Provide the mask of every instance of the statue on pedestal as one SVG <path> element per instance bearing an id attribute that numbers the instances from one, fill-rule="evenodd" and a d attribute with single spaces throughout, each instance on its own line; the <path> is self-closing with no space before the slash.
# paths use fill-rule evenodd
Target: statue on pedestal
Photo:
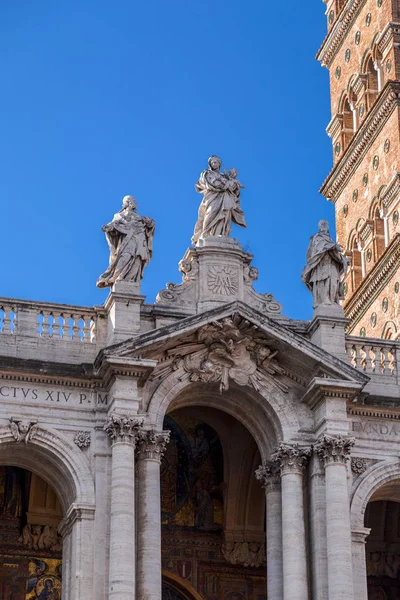
<path id="1" fill-rule="evenodd" d="M 302 272 L 302 280 L 311 291 L 314 299 L 313 307 L 316 308 L 322 305 L 326 305 L 339 304 L 339 299 L 343 298 L 342 284 L 347 272 L 348 264 L 347 258 L 343 254 L 341 246 L 335 243 L 331 237 L 329 231 L 329 225 L 327 221 L 321 220 L 318 225 L 319 232 L 312 237 L 308 248 L 306 257 L 307 263 Z"/>
<path id="2" fill-rule="evenodd" d="M 193 244 L 197 245 L 200 238 L 214 236 L 229 237 L 232 223 L 233 222 L 245 228 L 246 226 L 244 214 L 240 207 L 240 190 L 244 188 L 237 179 L 237 173 L 236 169 L 230 169 L 228 173 L 221 173 L 220 170 L 222 163 L 221 159 L 213 154 L 208 160 L 209 167 L 202 172 L 195 188 L 198 193 L 203 194 L 203 199 L 200 205 L 198 213 L 198 218 L 192 239 Z"/>
<path id="3" fill-rule="evenodd" d="M 150 262 L 152 255 L 152 245 L 155 227 L 154 221 L 148 217 L 143 217 L 136 212 L 137 206 L 135 198 L 128 195 L 123 198 L 122 209 L 114 217 L 112 221 L 103 227 L 110 250 L 110 263 L 108 268 L 99 278 L 96 285 L 100 288 L 112 286 L 117 281 L 121 280 L 133 282 L 140 282 L 143 277 L 144 268 Z"/>

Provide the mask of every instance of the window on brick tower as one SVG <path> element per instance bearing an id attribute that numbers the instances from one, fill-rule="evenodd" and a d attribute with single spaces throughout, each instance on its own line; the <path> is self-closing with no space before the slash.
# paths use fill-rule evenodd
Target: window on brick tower
<path id="1" fill-rule="evenodd" d="M 361 252 L 358 248 L 358 245 L 356 239 L 354 239 L 353 243 L 351 261 L 351 274 L 352 290 L 355 291 L 361 283 L 362 279 L 362 257 Z"/>
<path id="2" fill-rule="evenodd" d="M 377 259 L 382 255 L 385 249 L 385 233 L 384 220 L 385 219 L 381 218 L 379 208 L 377 207 L 374 214 L 374 235 L 375 255 Z"/>
<path id="3" fill-rule="evenodd" d="M 379 91 L 378 84 L 378 74 L 375 68 L 373 59 L 371 56 L 366 63 L 366 73 L 367 77 L 366 84 L 366 94 L 367 110 L 370 110 L 375 101 Z"/>
<path id="4" fill-rule="evenodd" d="M 349 144 L 353 136 L 354 132 L 354 126 L 353 115 L 348 98 L 344 99 L 342 111 L 343 119 L 343 130 L 342 128 L 343 136 L 343 148 L 345 149 Z"/>

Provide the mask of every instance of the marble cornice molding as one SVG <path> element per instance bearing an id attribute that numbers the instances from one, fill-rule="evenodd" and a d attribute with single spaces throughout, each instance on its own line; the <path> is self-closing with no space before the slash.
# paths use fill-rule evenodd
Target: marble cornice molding
<path id="1" fill-rule="evenodd" d="M 166 431 L 158 432 L 154 430 L 141 430 L 139 433 L 137 445 L 138 449 L 137 456 L 139 461 L 145 459 L 153 460 L 160 462 L 166 450 L 167 445 L 170 439 L 170 432 Z"/>
<path id="2" fill-rule="evenodd" d="M 271 455 L 271 459 L 280 469 L 281 476 L 290 473 L 302 474 L 306 466 L 311 454 L 311 448 L 299 446 L 297 443 L 289 443 L 281 442 L 276 451 Z"/>
<path id="3" fill-rule="evenodd" d="M 348 302 L 344 307 L 345 316 L 350 320 L 348 331 L 350 333 L 362 317 L 370 305 L 395 274 L 398 268 L 400 257 L 400 234 L 396 234 L 391 243 L 378 261 Z"/>
<path id="4" fill-rule="evenodd" d="M 305 393 L 301 399 L 302 402 L 308 405 L 312 411 L 324 401 L 328 399 L 339 399 L 349 401 L 355 401 L 357 397 L 368 382 L 370 378 L 360 371 L 355 370 L 354 374 L 359 381 L 353 381 L 339 380 L 322 377 L 315 377 L 311 382 Z M 362 380 L 358 375 L 362 375 Z"/>
<path id="5" fill-rule="evenodd" d="M 128 443 L 136 447 L 140 437 L 144 421 L 143 417 L 138 417 L 134 415 L 111 413 L 104 425 L 104 429 L 112 444 L 121 443 Z"/>
<path id="6" fill-rule="evenodd" d="M 73 526 L 77 521 L 89 520 L 90 521 L 94 520 L 95 516 L 95 507 L 91 505 L 84 505 L 73 503 L 69 508 L 65 516 L 60 523 L 58 527 L 58 533 L 63 537 L 69 533 L 70 533 Z"/>
<path id="7" fill-rule="evenodd" d="M 390 81 L 386 84 L 364 122 L 356 133 L 342 157 L 334 167 L 322 185 L 320 191 L 328 200 L 335 202 L 357 167 L 364 157 L 373 142 L 393 112 L 400 104 L 400 82 Z"/>
<path id="8" fill-rule="evenodd" d="M 100 364 L 98 366 L 96 374 L 98 378 L 101 378 L 103 388 L 108 389 L 118 376 L 127 377 L 139 380 L 142 385 L 154 369 L 158 362 L 157 360 L 147 359 L 139 357 L 119 356 L 107 355 L 102 357 Z"/>
<path id="9" fill-rule="evenodd" d="M 321 64 L 323 66 L 330 67 L 332 62 L 343 43 L 355 20 L 366 3 L 366 0 L 350 0 L 342 10 L 338 17 L 336 22 L 326 37 L 317 53 L 316 58 Z"/>
<path id="10" fill-rule="evenodd" d="M 400 413 L 397 408 L 393 408 L 393 412 L 391 412 L 386 408 L 381 409 L 376 407 L 358 406 L 350 405 L 347 409 L 347 414 L 350 416 L 357 416 L 367 418 L 375 419 L 396 420 L 400 420 Z"/>
<path id="11" fill-rule="evenodd" d="M 396 172 L 381 195 L 380 196 L 380 201 L 384 209 L 386 209 L 392 204 L 393 200 L 397 197 L 400 192 L 400 173 Z"/>
<path id="12" fill-rule="evenodd" d="M 261 483 L 262 487 L 267 491 L 278 487 L 281 485 L 281 481 L 280 466 L 275 462 L 269 461 L 265 461 L 255 472 L 255 476 L 257 480 Z"/>
<path id="13" fill-rule="evenodd" d="M 40 375 L 32 373 L 22 373 L 18 371 L 2 370 L 0 373 L 0 381 L 13 381 L 23 383 L 31 383 L 40 384 L 55 385 L 72 388 L 89 389 L 95 389 L 99 382 L 90 377 L 86 379 L 77 379 L 73 377 L 60 376 L 60 377 L 41 374 Z"/>
<path id="14" fill-rule="evenodd" d="M 355 444 L 355 438 L 347 437 L 339 435 L 337 436 L 332 436 L 325 434 L 320 439 L 313 447 L 314 452 L 318 455 L 323 462 L 325 466 L 332 464 L 341 464 L 345 465 L 350 458 L 352 448 Z"/>

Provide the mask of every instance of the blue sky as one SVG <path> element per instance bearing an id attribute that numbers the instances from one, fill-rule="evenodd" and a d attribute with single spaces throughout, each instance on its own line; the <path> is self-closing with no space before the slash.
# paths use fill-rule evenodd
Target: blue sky
<path id="1" fill-rule="evenodd" d="M 260 270 L 256 291 L 272 293 L 284 305 L 284 313 L 293 318 L 310 318 L 312 298 L 299 279 L 310 234 L 316 233 L 319 218 L 328 218 L 333 233 L 333 207 L 317 191 L 332 166 L 331 143 L 324 130 L 330 119 L 328 74 L 314 58 L 327 30 L 322 0 L 277 2 L 262 0 L 156 0 L 145 2 L 118 0 L 114 2 L 79 0 L 38 2 L 3 0 L 0 9 L 0 57 L 2 74 L 0 156 L 1 165 L 0 192 L 2 212 L 2 281 L 0 296 L 89 305 L 104 303 L 108 290 L 97 290 L 95 281 L 108 264 L 108 249 L 100 226 L 112 219 L 126 193 L 136 196 L 140 213 L 156 219 L 156 230 L 153 260 L 146 270 L 141 291 L 151 303 L 167 281 L 180 282 L 177 264 L 189 245 L 201 197 L 193 187 L 210 154 L 220 154 L 226 167 L 235 166 L 246 189 L 242 192 L 242 207 L 246 215 L 247 229 L 234 228 L 233 235 L 255 256 L 253 264 Z"/>

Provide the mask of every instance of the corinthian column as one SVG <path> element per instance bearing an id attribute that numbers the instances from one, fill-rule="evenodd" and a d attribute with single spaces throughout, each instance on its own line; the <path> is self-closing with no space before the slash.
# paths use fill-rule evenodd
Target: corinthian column
<path id="1" fill-rule="evenodd" d="M 283 561 L 283 600 L 308 600 L 307 562 L 306 553 L 305 521 L 303 495 L 303 472 L 311 452 L 309 448 L 302 448 L 295 444 L 281 443 L 271 459 L 280 466 L 282 493 L 282 539 Z"/>
<path id="2" fill-rule="evenodd" d="M 350 456 L 351 448 L 356 441 L 352 438 L 347 438 L 340 436 L 335 437 L 324 435 L 320 441 L 315 445 L 314 449 L 321 458 L 325 466 L 326 496 L 326 521 L 328 577 L 328 600 L 350 600 L 354 599 L 353 588 L 352 565 L 352 555 L 349 501 L 346 464 Z"/>
<path id="3" fill-rule="evenodd" d="M 137 475 L 138 491 L 138 535 L 137 539 L 138 547 L 137 576 L 137 598 L 141 600 L 161 600 L 162 591 L 161 560 L 161 511 L 160 488 L 160 463 L 170 435 L 168 432 L 142 431 L 139 438 Z"/>
<path id="4" fill-rule="evenodd" d="M 135 461 L 135 446 L 144 420 L 125 415 L 119 415 L 112 413 L 109 418 L 104 428 L 112 443 L 111 504 L 110 529 L 109 589 L 108 600 L 134 600 L 135 596 Z"/>
<path id="5" fill-rule="evenodd" d="M 256 478 L 260 481 L 266 492 L 266 527 L 267 583 L 267 597 L 276 600 L 283 600 L 283 572 L 282 549 L 282 511 L 281 488 L 281 480 L 279 466 L 274 463 L 264 463 L 264 465 L 259 467 L 256 472 Z"/>

